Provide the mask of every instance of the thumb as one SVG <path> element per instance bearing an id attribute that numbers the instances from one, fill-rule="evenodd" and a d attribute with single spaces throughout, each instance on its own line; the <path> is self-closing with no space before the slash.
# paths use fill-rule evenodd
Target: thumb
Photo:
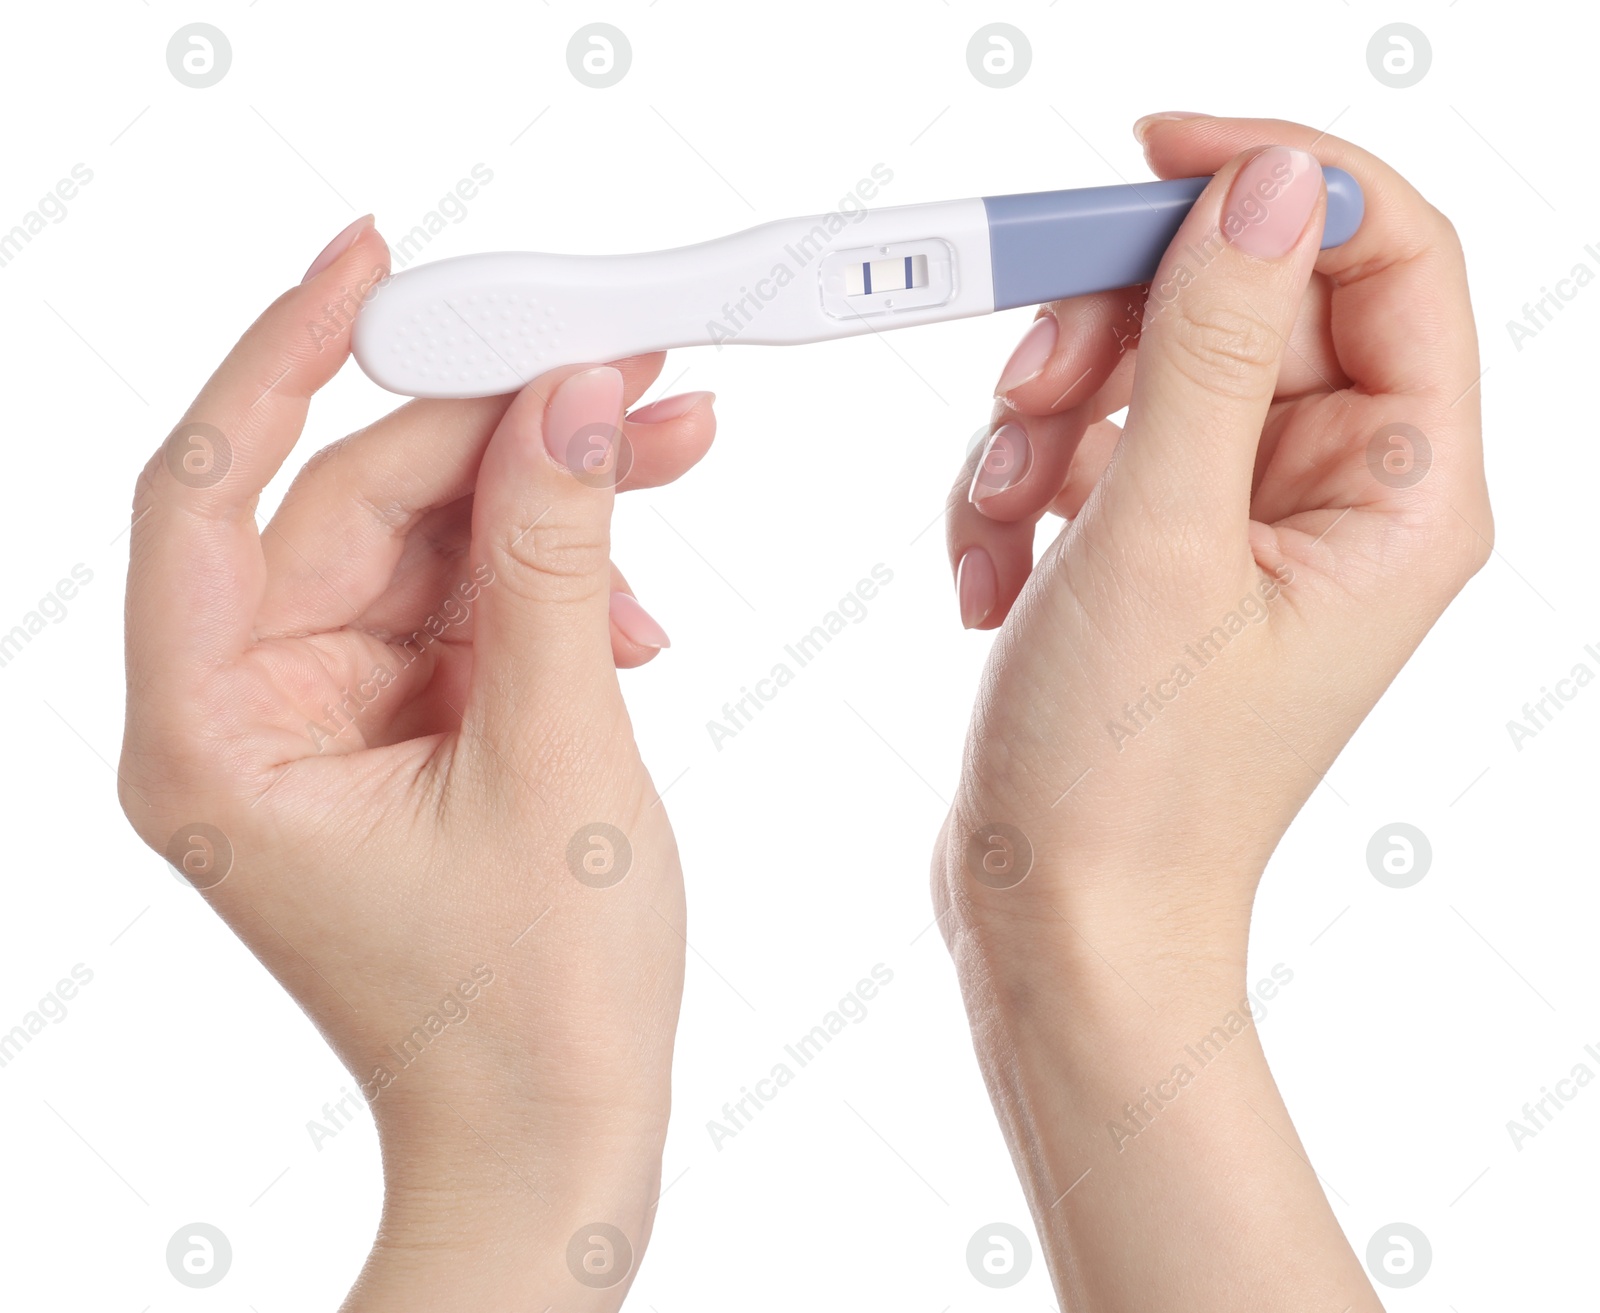
<path id="1" fill-rule="evenodd" d="M 1213 179 L 1191 210 L 1165 254 L 1148 294 L 1127 424 L 1105 490 L 1112 507 L 1126 495 L 1144 516 L 1153 508 L 1182 520 L 1243 527 L 1247 520 L 1256 451 L 1274 393 L 1283 353 L 1318 253 L 1324 207 L 1321 165 L 1307 152 L 1272 145 L 1236 160 Z"/>
<path id="2" fill-rule="evenodd" d="M 476 482 L 471 537 L 471 586 L 477 594 L 468 725 L 496 740 L 527 741 L 521 731 L 552 697 L 582 705 L 581 691 L 602 679 L 616 685 L 611 651 L 609 534 L 615 484 L 627 471 L 630 451 L 621 427 L 624 379 L 616 368 L 600 367 L 544 376 L 525 387 L 504 414 L 484 453 Z"/>

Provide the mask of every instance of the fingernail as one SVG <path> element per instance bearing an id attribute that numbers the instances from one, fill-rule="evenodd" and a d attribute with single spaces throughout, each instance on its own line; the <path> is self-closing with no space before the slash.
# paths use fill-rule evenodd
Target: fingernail
<path id="1" fill-rule="evenodd" d="M 610 593 L 610 619 L 629 640 L 640 646 L 656 649 L 663 649 L 671 646 L 670 639 L 664 630 L 633 596 L 620 590 Z"/>
<path id="2" fill-rule="evenodd" d="M 1058 326 L 1054 315 L 1047 312 L 1036 319 L 1017 346 L 1005 366 L 995 390 L 996 396 L 1001 396 L 1039 374 L 1047 363 L 1056 345 L 1058 334 Z"/>
<path id="3" fill-rule="evenodd" d="M 570 375 L 559 384 L 547 404 L 542 431 L 547 451 L 553 460 L 564 469 L 594 474 L 604 470 L 611 462 L 618 435 L 618 422 L 622 404 L 623 378 L 618 370 L 609 366 L 601 366 Z"/>
<path id="4" fill-rule="evenodd" d="M 308 282 L 336 261 L 359 237 L 364 231 L 373 226 L 374 215 L 368 214 L 354 221 L 333 238 L 311 264 L 302 279 L 302 284 Z"/>
<path id="5" fill-rule="evenodd" d="M 977 465 L 969 491 L 969 502 L 975 505 L 1017 484 L 1026 474 L 1031 458 L 1031 447 L 1025 431 L 1018 424 L 1007 422 L 990 436 Z"/>
<path id="6" fill-rule="evenodd" d="M 962 623 L 965 628 L 974 629 L 980 626 L 994 609 L 998 592 L 997 574 L 992 559 L 985 548 L 973 547 L 964 552 L 957 569 L 957 587 Z"/>
<path id="7" fill-rule="evenodd" d="M 692 391 L 674 396 L 665 397 L 639 408 L 628 414 L 628 421 L 639 423 L 660 423 L 675 419 L 690 411 L 703 399 L 712 398 L 714 394 L 708 391 Z"/>
<path id="8" fill-rule="evenodd" d="M 1233 182 L 1223 211 L 1222 230 L 1232 245 L 1247 254 L 1262 259 L 1279 259 L 1295 247 L 1320 196 L 1322 172 L 1318 161 L 1307 152 L 1274 145 L 1258 153 L 1242 167 Z"/>
<path id="9" fill-rule="evenodd" d="M 1167 111 L 1147 115 L 1140 118 L 1133 125 L 1133 134 L 1138 142 L 1143 145 L 1151 128 L 1159 122 L 1198 118 L 1211 116 L 1200 113 L 1184 111 Z"/>

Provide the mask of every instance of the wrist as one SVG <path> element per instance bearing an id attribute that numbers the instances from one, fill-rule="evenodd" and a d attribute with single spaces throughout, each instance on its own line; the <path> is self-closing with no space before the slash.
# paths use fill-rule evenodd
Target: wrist
<path id="1" fill-rule="evenodd" d="M 1177 845 L 1149 844 L 1134 852 L 1081 834 L 1063 842 L 1044 818 L 1023 817 L 1013 824 L 972 819 L 978 810 L 957 805 L 940 835 L 932 863 L 933 903 L 941 928 L 963 978 L 1027 981 L 1042 973 L 1073 995 L 1094 990 L 1121 971 L 1137 979 L 1137 993 L 1187 997 L 1198 991 L 1230 991 L 1245 967 L 1251 906 L 1261 867 L 1252 860 L 1209 861 Z M 1180 853 L 1163 861 L 1153 854 Z"/>
<path id="2" fill-rule="evenodd" d="M 620 1307 L 641 1262 L 653 1221 L 660 1174 L 653 1171 L 646 1180 L 630 1173 L 614 1179 L 598 1174 L 560 1194 L 535 1193 L 515 1178 L 465 1193 L 457 1180 L 433 1189 L 417 1181 L 387 1192 L 376 1241 L 343 1313 L 388 1313 L 420 1308 L 445 1312 L 518 1307 L 574 1313 L 608 1313 Z"/>
<path id="3" fill-rule="evenodd" d="M 516 1124 L 497 1114 L 498 1099 L 477 1100 L 458 1094 L 421 1107 L 389 1108 L 380 1128 L 385 1180 L 384 1207 L 374 1247 L 344 1313 L 377 1313 L 421 1307 L 449 1311 L 522 1306 L 573 1313 L 606 1313 L 619 1307 L 643 1256 L 659 1195 L 664 1118 L 599 1116 L 571 1109 L 525 1115 Z"/>
<path id="4" fill-rule="evenodd" d="M 1248 777 L 1225 771 L 1189 773 L 1171 753 L 1137 762 L 1095 758 L 1066 763 L 1013 727 L 1003 734 L 984 724 L 981 706 L 969 739 L 961 780 L 935 856 L 937 912 L 949 911 L 954 923 L 971 922 L 1026 936 L 1067 918 L 1078 926 L 1103 925 L 1108 937 L 1143 943 L 1148 954 L 1160 959 L 1165 941 L 1186 953 L 1195 944 L 1216 945 L 1242 956 L 1255 889 L 1293 811 L 1283 813 Z"/>
<path id="5" fill-rule="evenodd" d="M 1089 908 L 1066 906 L 1047 919 L 1031 915 L 1022 921 L 991 916 L 961 916 L 950 935 L 950 949 L 983 1062 L 1008 1067 L 1019 1080 L 1034 1075 L 1042 1082 L 1065 1080 L 1088 1087 L 1095 1076 L 1108 1076 L 1120 1087 L 1130 1073 L 1163 1061 L 1221 1025 L 1228 1040 L 1251 1031 L 1282 983 L 1267 977 L 1263 986 L 1246 980 L 1247 927 L 1141 925 L 1121 916 L 1095 915 Z"/>

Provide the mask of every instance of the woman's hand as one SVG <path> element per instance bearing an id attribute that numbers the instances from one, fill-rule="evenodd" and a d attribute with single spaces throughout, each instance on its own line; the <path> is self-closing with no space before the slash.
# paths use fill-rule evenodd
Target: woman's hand
<path id="1" fill-rule="evenodd" d="M 1251 904 L 1262 869 L 1293 816 L 1447 603 L 1487 558 L 1492 530 L 1480 446 L 1477 346 L 1460 248 L 1451 225 L 1389 167 L 1349 144 L 1292 123 L 1155 115 L 1136 129 L 1162 178 L 1218 173 L 1174 240 L 1151 287 L 1046 306 L 1003 373 L 990 442 L 969 461 L 952 496 L 948 540 L 965 624 L 1000 626 L 971 728 L 962 783 L 933 862 L 934 899 L 964 983 L 982 1061 L 1032 1202 L 1065 1308 L 1377 1308 L 1297 1145 L 1249 1022 L 1244 966 Z M 1349 242 L 1319 254 L 1325 196 L 1317 161 L 1352 172 L 1365 191 L 1365 220 Z M 1033 526 L 1049 510 L 1071 520 L 1035 567 Z M 1220 1026 L 1225 1054 L 1193 1056 L 1196 1041 Z M 1105 418 L 1127 405 L 1125 430 Z"/>
<path id="2" fill-rule="evenodd" d="M 616 1308 L 649 1234 L 668 1110 L 671 1051 L 684 965 L 682 880 L 672 832 L 635 745 L 614 667 L 647 661 L 667 641 L 607 560 L 613 489 L 673 480 L 704 454 L 715 427 L 707 393 L 669 399 L 623 419 L 623 409 L 659 374 L 661 355 L 542 376 L 512 399 L 410 403 L 308 462 L 265 530 L 257 531 L 256 499 L 298 440 L 311 397 L 346 360 L 354 308 L 387 269 L 387 248 L 367 221 L 358 221 L 245 334 L 141 476 L 135 500 L 127 615 L 129 707 L 120 775 L 122 805 L 141 836 L 183 870 L 327 1036 L 371 1106 L 382 1141 L 387 1190 L 380 1238 L 347 1309 Z"/>

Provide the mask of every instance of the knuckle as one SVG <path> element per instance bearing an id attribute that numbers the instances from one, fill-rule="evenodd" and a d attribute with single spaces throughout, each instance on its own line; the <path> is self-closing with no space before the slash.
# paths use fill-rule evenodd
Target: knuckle
<path id="1" fill-rule="evenodd" d="M 1437 227 L 1438 236 L 1437 241 L 1439 248 L 1457 258 L 1463 257 L 1463 246 L 1458 228 L 1446 214 L 1434 207 L 1430 207 L 1433 220 Z"/>
<path id="2" fill-rule="evenodd" d="M 158 500 L 154 480 L 156 473 L 156 466 L 160 456 L 158 451 L 143 467 L 135 483 L 130 509 L 130 523 L 135 525 L 154 509 Z"/>
<path id="3" fill-rule="evenodd" d="M 153 831 L 149 825 L 147 817 L 149 809 L 137 788 L 123 771 L 119 771 L 117 779 L 117 795 L 119 804 L 125 818 L 143 841 L 154 847 Z"/>
<path id="4" fill-rule="evenodd" d="M 593 591 L 595 578 L 609 569 L 609 545 L 603 524 L 579 519 L 554 507 L 526 526 L 513 528 L 500 534 L 493 549 L 498 572 L 512 588 L 543 600 L 574 600 Z"/>
<path id="5" fill-rule="evenodd" d="M 1495 531 L 1492 516 L 1486 511 L 1486 522 L 1467 534 L 1463 548 L 1458 554 L 1460 565 L 1456 591 L 1462 588 L 1488 564 L 1493 555 Z"/>
<path id="6" fill-rule="evenodd" d="M 1271 389 L 1279 345 L 1274 329 L 1253 312 L 1220 306 L 1185 305 L 1180 303 L 1170 325 L 1168 358 L 1172 366 L 1195 385 L 1211 393 L 1231 399 L 1256 399 Z"/>
<path id="7" fill-rule="evenodd" d="M 173 500 L 173 478 L 169 461 L 169 439 L 154 448 L 136 477 L 131 500 L 131 516 L 135 524 L 148 513 Z"/>
<path id="8" fill-rule="evenodd" d="M 118 770 L 117 795 L 122 812 L 132 829 L 150 849 L 164 855 L 176 829 L 204 814 L 205 819 L 222 819 L 228 808 L 221 806 L 214 793 L 195 782 L 196 766 L 169 752 L 125 752 Z"/>
<path id="9" fill-rule="evenodd" d="M 460 777 L 467 789 L 466 805 L 477 809 L 487 801 L 512 814 L 534 816 L 555 829 L 597 818 L 593 815 L 573 817 L 573 812 L 593 809 L 576 805 L 589 795 L 610 799 L 600 818 L 629 829 L 635 817 L 646 810 L 651 800 L 638 795 L 635 776 L 618 772 L 613 747 L 619 734 L 628 735 L 625 713 L 608 705 L 585 706 L 579 715 L 567 704 L 552 705 L 534 690 L 516 687 L 506 689 L 506 698 L 464 725 Z"/>
<path id="10" fill-rule="evenodd" d="M 345 437 L 328 444 L 314 452 L 305 462 L 294 481 L 298 486 L 308 482 L 320 472 L 324 472 L 328 466 L 339 459 L 348 449 L 350 438 Z"/>

